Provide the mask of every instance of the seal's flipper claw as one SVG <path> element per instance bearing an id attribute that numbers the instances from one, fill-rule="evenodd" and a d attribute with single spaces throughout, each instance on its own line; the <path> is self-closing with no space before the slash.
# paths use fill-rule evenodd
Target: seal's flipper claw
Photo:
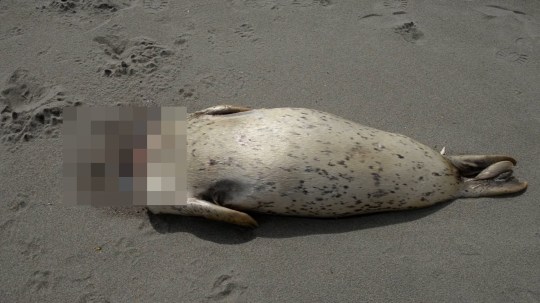
<path id="1" fill-rule="evenodd" d="M 513 158 L 508 156 L 502 155 L 460 155 L 456 156 L 446 156 L 451 162 L 459 171 L 462 176 L 469 177 L 474 176 L 478 174 L 491 165 L 503 161 L 509 161 L 514 165 L 518 162 Z"/>
<path id="2" fill-rule="evenodd" d="M 168 214 L 203 217 L 211 220 L 229 223 L 241 226 L 252 228 L 258 227 L 258 223 L 250 216 L 248 214 L 221 206 L 202 200 L 194 198 L 189 198 L 187 204 L 170 206 L 148 206 L 148 208 L 152 213 L 157 214 L 161 213 Z"/>
<path id="3" fill-rule="evenodd" d="M 224 115 L 236 113 L 241 112 L 249 111 L 252 109 L 250 108 L 233 105 L 217 105 L 219 106 L 215 106 L 204 109 L 200 111 L 195 112 L 190 116 L 193 117 L 197 117 L 203 115 Z"/>

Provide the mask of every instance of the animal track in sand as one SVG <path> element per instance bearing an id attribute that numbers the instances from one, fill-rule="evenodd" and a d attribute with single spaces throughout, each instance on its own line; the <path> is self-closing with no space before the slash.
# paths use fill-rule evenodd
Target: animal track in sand
<path id="1" fill-rule="evenodd" d="M 424 35 L 417 27 L 415 23 L 413 22 L 407 22 L 400 26 L 394 28 L 394 32 L 395 32 L 401 35 L 405 40 L 409 42 L 414 43 L 421 39 Z"/>
<path id="2" fill-rule="evenodd" d="M 517 38 L 512 45 L 512 46 L 496 50 L 495 57 L 499 60 L 519 64 L 524 64 L 528 62 L 529 58 L 528 53 L 532 51 L 532 45 L 530 39 L 526 38 Z"/>
<path id="3" fill-rule="evenodd" d="M 332 5 L 332 1 L 328 0 L 293 0 L 291 4 L 291 5 L 301 7 L 305 7 L 318 6 L 327 7 Z"/>
<path id="4" fill-rule="evenodd" d="M 157 44 L 154 40 L 144 37 L 139 37 L 129 40 L 123 38 L 115 35 L 109 35 L 105 36 L 97 36 L 93 40 L 101 45 L 104 52 L 108 58 L 106 63 L 101 65 L 98 69 L 104 76 L 111 77 L 117 77 L 128 76 L 136 74 L 150 74 L 158 70 L 164 61 L 174 54 L 172 50 L 165 46 Z"/>
<path id="5" fill-rule="evenodd" d="M 21 246 L 21 255 L 25 257 L 30 260 L 35 260 L 40 257 L 43 253 L 43 242 L 41 238 L 37 237 L 31 237 L 31 238 L 23 241 L 19 241 L 19 245 Z"/>
<path id="6" fill-rule="evenodd" d="M 211 294 L 206 297 L 216 302 L 217 301 L 236 302 L 239 298 L 245 291 L 248 288 L 235 280 L 233 276 L 233 271 L 229 274 L 219 275 L 215 280 L 213 284 Z"/>
<path id="7" fill-rule="evenodd" d="M 143 0 L 143 6 L 146 10 L 157 11 L 161 11 L 167 9 L 169 5 L 169 1 L 167 0 Z"/>
<path id="8" fill-rule="evenodd" d="M 24 69 L 17 69 L 10 76 L 0 92 L 0 134 L 2 142 L 11 142 L 28 141 L 36 137 L 46 138 L 51 137 L 58 137 L 59 133 L 59 127 L 62 123 L 62 112 L 64 107 L 73 105 L 77 106 L 83 104 L 79 101 L 71 100 L 66 100 L 66 95 L 60 86 L 47 84 L 39 78 L 28 71 Z"/>
<path id="9" fill-rule="evenodd" d="M 526 63 L 528 60 L 528 55 L 526 54 L 522 54 L 518 52 L 512 51 L 512 49 L 510 48 L 505 48 L 507 49 L 502 49 L 497 51 L 496 54 L 497 59 L 503 60 L 508 62 L 512 62 L 522 64 Z"/>
<path id="10" fill-rule="evenodd" d="M 136 247 L 133 240 L 126 238 L 120 238 L 113 246 L 112 248 L 114 256 L 133 265 L 139 262 L 141 253 L 139 251 Z"/>
<path id="11" fill-rule="evenodd" d="M 185 85 L 181 88 L 178 91 L 179 95 L 185 99 L 193 99 L 197 100 L 198 98 L 198 94 L 197 96 L 195 88 L 191 87 L 192 86 L 188 84 L 186 85 Z"/>
<path id="12" fill-rule="evenodd" d="M 22 35 L 25 33 L 25 29 L 21 27 L 17 26 L 15 26 L 4 32 L 5 33 L 0 34 L 0 40 L 8 39 L 14 37 Z"/>
<path id="13" fill-rule="evenodd" d="M 264 1 L 258 0 L 228 0 L 229 5 L 234 8 L 239 9 L 255 9 L 272 8 L 276 6 L 276 5 L 275 1 L 271 0 L 262 0 Z"/>
<path id="14" fill-rule="evenodd" d="M 383 2 L 383 6 L 389 9 L 406 9 L 408 5 L 408 0 L 384 0 Z"/>
<path id="15" fill-rule="evenodd" d="M 179 35 L 178 35 L 174 42 L 174 45 L 178 46 L 181 49 L 187 49 L 189 45 L 189 43 L 188 43 L 191 37 L 191 34 L 187 33 L 183 33 Z"/>
<path id="16" fill-rule="evenodd" d="M 52 276 L 51 271 L 45 270 L 37 270 L 32 273 L 31 277 L 27 281 L 26 285 L 31 292 L 36 293 L 42 292 L 46 292 L 50 291 L 53 285 Z"/>
<path id="17" fill-rule="evenodd" d="M 319 5 L 325 7 L 330 6 L 332 5 L 332 1 L 330 0 L 315 0 L 314 2 Z"/>
<path id="18" fill-rule="evenodd" d="M 382 27 L 387 28 L 389 22 L 393 24 L 400 23 L 404 21 L 403 19 L 398 16 L 403 15 L 407 14 L 406 10 L 408 6 L 408 0 L 387 0 L 375 2 L 373 6 L 374 12 L 369 13 L 367 14 L 359 15 L 359 20 L 368 20 L 367 23 L 377 27 L 378 28 Z M 372 22 L 376 20 L 378 22 Z"/>
<path id="19" fill-rule="evenodd" d="M 106 13 L 113 13 L 119 10 L 127 8 L 133 5 L 134 0 L 53 0 L 46 6 L 42 6 L 41 9 L 46 9 L 59 12 L 66 13 L 78 13 L 82 12 L 99 14 Z"/>
<path id="20" fill-rule="evenodd" d="M 8 203 L 9 207 L 11 211 L 17 212 L 26 208 L 29 204 L 29 195 L 26 193 L 19 193 L 16 195 L 16 199 Z"/>
<path id="21" fill-rule="evenodd" d="M 253 26 L 247 23 L 244 23 L 237 27 L 234 32 L 239 36 L 252 42 L 256 42 L 260 39 L 256 36 L 255 37 Z"/>

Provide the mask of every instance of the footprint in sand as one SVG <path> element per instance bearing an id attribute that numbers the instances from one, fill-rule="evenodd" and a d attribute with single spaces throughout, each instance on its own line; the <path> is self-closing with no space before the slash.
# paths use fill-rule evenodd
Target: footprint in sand
<path id="1" fill-rule="evenodd" d="M 408 4 L 408 0 L 384 0 L 382 3 L 385 8 L 393 10 L 404 10 L 407 8 Z"/>
<path id="2" fill-rule="evenodd" d="M 276 0 L 228 0 L 227 5 L 234 10 L 239 11 L 250 12 L 255 9 L 278 9 L 280 5 L 278 4 Z"/>
<path id="3" fill-rule="evenodd" d="M 207 298 L 213 301 L 224 302 L 236 302 L 245 291 L 248 288 L 235 280 L 234 275 L 234 271 L 229 274 L 219 275 L 215 280 L 213 284 L 211 294 Z"/>
<path id="4" fill-rule="evenodd" d="M 23 210 L 27 209 L 27 208 L 30 203 L 30 195 L 26 193 L 18 193 L 13 201 L 9 202 L 8 203 L 9 210 L 10 210 L 16 213 Z"/>
<path id="5" fill-rule="evenodd" d="M 408 0 L 384 0 L 382 1 L 378 1 L 373 4 L 374 13 L 380 14 L 383 15 L 391 15 L 397 12 L 405 13 L 408 7 Z"/>
<path id="6" fill-rule="evenodd" d="M 53 0 L 47 5 L 42 6 L 41 8 L 64 13 L 69 13 L 73 14 L 82 12 L 99 14 L 104 13 L 116 12 L 116 11 L 130 7 L 135 0 L 87 0 L 83 1 L 75 0 Z"/>
<path id="7" fill-rule="evenodd" d="M 179 95 L 184 99 L 187 100 L 196 100 L 198 99 L 198 95 L 195 89 L 195 88 L 188 84 L 187 84 L 178 90 Z"/>
<path id="8" fill-rule="evenodd" d="M 41 256 L 42 256 L 44 252 L 43 247 L 43 242 L 41 238 L 37 237 L 32 237 L 26 240 L 20 241 L 19 242 L 21 255 L 28 259 L 32 261 L 37 259 Z"/>
<path id="9" fill-rule="evenodd" d="M 39 77 L 24 69 L 16 69 L 8 78 L 0 92 L 0 136 L 2 142 L 11 142 L 28 141 L 37 137 L 46 138 L 59 136 L 59 129 L 62 122 L 62 112 L 64 107 L 73 105 L 77 106 L 83 103 L 67 97 L 61 86 L 48 84 Z"/>
<path id="10" fill-rule="evenodd" d="M 48 270 L 37 270 L 32 273 L 31 277 L 27 281 L 26 285 L 31 292 L 36 293 L 49 292 L 52 290 L 53 286 L 52 272 Z"/>
<path id="11" fill-rule="evenodd" d="M 172 50 L 165 46 L 159 44 L 147 37 L 137 37 L 130 40 L 114 35 L 94 37 L 94 41 L 100 44 L 106 56 L 105 63 L 98 68 L 98 72 L 102 73 L 105 77 L 116 77 L 129 76 L 137 74 L 148 75 L 158 70 L 174 53 Z"/>
<path id="12" fill-rule="evenodd" d="M 418 29 L 418 25 L 413 22 L 404 22 L 407 20 L 403 16 L 407 15 L 407 10 L 409 5 L 408 0 L 385 0 L 376 2 L 374 3 L 372 12 L 367 12 L 358 16 L 360 21 L 365 22 L 362 24 L 378 28 L 390 28 L 396 33 L 400 34 L 407 42 L 414 43 L 418 43 L 424 37 L 424 33 Z"/>
<path id="13" fill-rule="evenodd" d="M 115 257 L 120 260 L 127 262 L 131 265 L 135 265 L 140 261 L 141 255 L 140 251 L 137 248 L 133 240 L 126 238 L 120 238 L 112 247 L 112 252 Z"/>
<path id="14" fill-rule="evenodd" d="M 529 59 L 529 55 L 532 51 L 532 41 L 527 38 L 517 38 L 511 46 L 497 50 L 495 54 L 496 59 L 506 62 L 522 65 L 527 63 Z"/>
<path id="15" fill-rule="evenodd" d="M 148 11 L 155 12 L 162 11 L 168 8 L 169 2 L 168 0 L 143 0 L 143 8 L 147 10 Z"/>
<path id="16" fill-rule="evenodd" d="M 400 34 L 407 42 L 414 43 L 423 38 L 424 35 L 422 31 L 419 30 L 417 26 L 414 22 L 408 22 L 394 28 L 394 32 Z"/>
<path id="17" fill-rule="evenodd" d="M 247 41 L 254 43 L 258 42 L 261 39 L 255 34 L 255 30 L 254 28 L 251 24 L 247 23 L 243 23 L 234 30 L 234 33 L 241 38 Z"/>
<path id="18" fill-rule="evenodd" d="M 178 48 L 182 50 L 186 50 L 189 46 L 189 41 L 191 38 L 191 33 L 182 33 L 177 36 L 174 42 L 174 45 L 178 47 Z"/>

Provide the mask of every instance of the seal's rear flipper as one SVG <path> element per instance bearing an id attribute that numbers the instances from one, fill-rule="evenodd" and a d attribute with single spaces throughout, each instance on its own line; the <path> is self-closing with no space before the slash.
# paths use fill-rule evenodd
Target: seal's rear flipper
<path id="1" fill-rule="evenodd" d="M 194 216 L 203 217 L 212 220 L 224 222 L 246 227 L 254 228 L 258 226 L 258 223 L 250 216 L 248 214 L 220 206 L 206 201 L 194 198 L 188 198 L 187 204 L 183 205 L 159 206 L 146 206 L 153 214 L 170 214 L 188 216 Z"/>
<path id="2" fill-rule="evenodd" d="M 487 169 L 489 167 L 498 162 L 507 161 L 514 165 L 518 162 L 511 157 L 503 155 L 459 155 L 457 156 L 446 156 L 451 162 L 459 171 L 461 176 L 468 177 L 475 176 Z M 493 174 L 500 174 L 502 165 L 499 166 L 491 167 L 491 170 L 487 170 L 488 178 L 491 178 Z"/>
<path id="3" fill-rule="evenodd" d="M 493 179 L 481 180 L 472 179 L 466 180 L 463 184 L 463 188 L 461 192 L 461 197 L 483 197 L 504 195 L 516 193 L 523 191 L 527 188 L 527 182 L 523 181 L 520 181 L 513 177 L 508 178 L 510 179 L 504 180 Z"/>
<path id="4" fill-rule="evenodd" d="M 197 117 L 203 115 L 224 115 L 236 113 L 241 112 L 250 111 L 251 109 L 246 107 L 231 105 L 217 105 L 219 106 L 215 106 L 211 107 L 195 112 L 190 116 L 193 117 Z"/>

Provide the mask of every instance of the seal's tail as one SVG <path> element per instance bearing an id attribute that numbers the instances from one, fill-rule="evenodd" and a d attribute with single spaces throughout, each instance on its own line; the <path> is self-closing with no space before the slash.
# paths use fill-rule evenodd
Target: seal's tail
<path id="1" fill-rule="evenodd" d="M 523 191 L 527 188 L 527 182 L 519 180 L 512 176 L 513 168 L 517 161 L 511 157 L 502 155 L 463 155 L 459 156 L 449 156 L 447 157 L 458 170 L 463 179 L 463 188 L 461 194 L 462 197 L 476 197 L 495 196 L 516 193 Z"/>

